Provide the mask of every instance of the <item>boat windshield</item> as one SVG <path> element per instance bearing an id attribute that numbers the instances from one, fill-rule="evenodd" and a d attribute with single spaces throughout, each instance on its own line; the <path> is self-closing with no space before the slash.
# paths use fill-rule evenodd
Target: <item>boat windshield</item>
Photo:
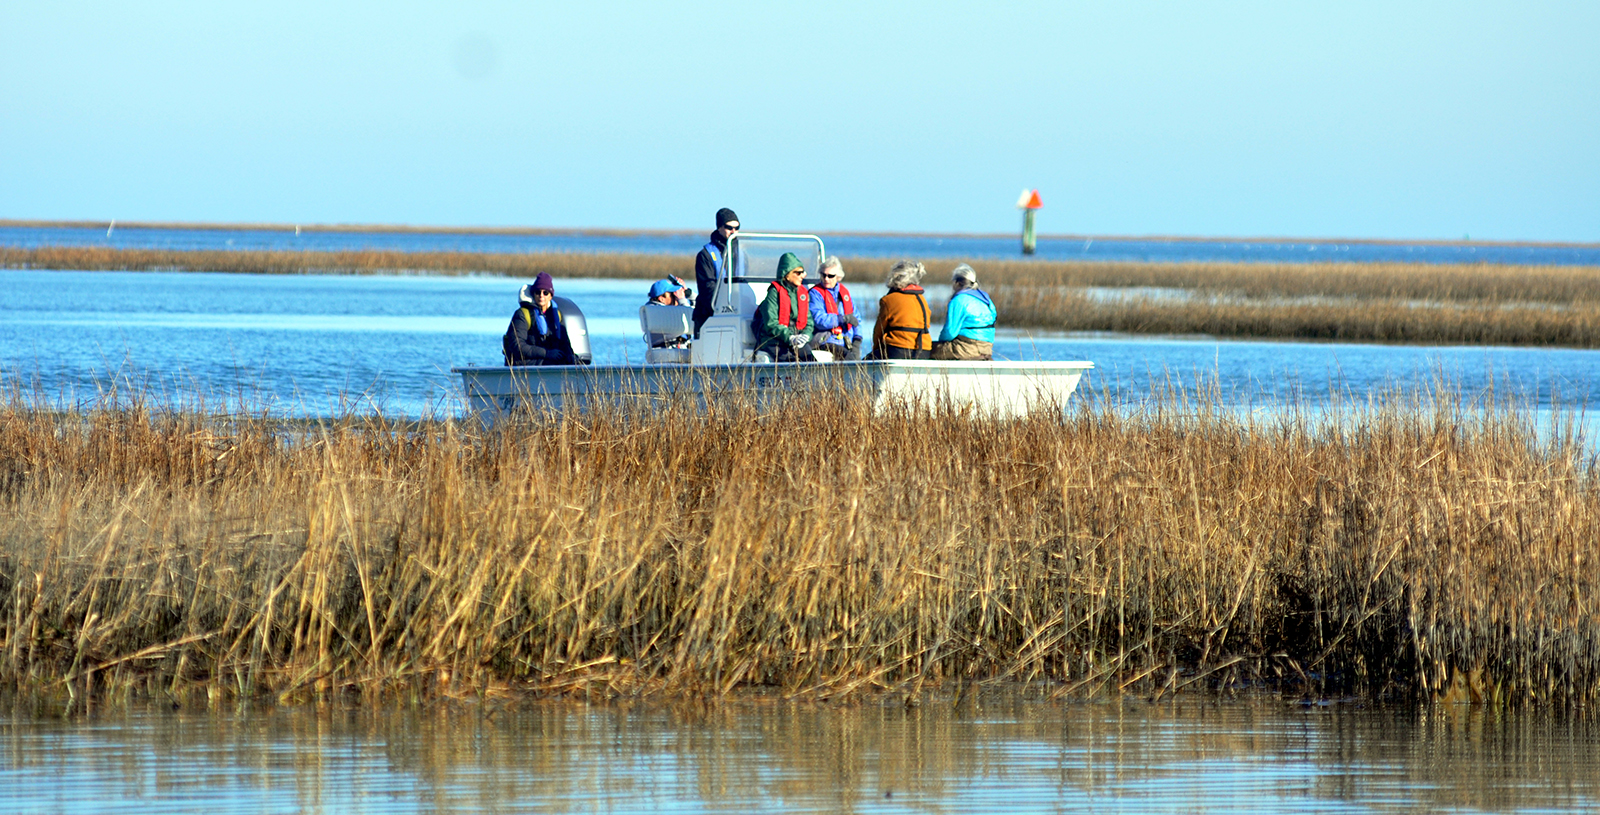
<path id="1" fill-rule="evenodd" d="M 811 235 L 790 235 L 746 233 L 734 236 L 732 244 L 733 270 L 733 283 L 766 283 L 774 280 L 779 260 L 784 253 L 793 252 L 804 266 L 806 285 L 813 285 L 820 281 L 820 270 L 824 249 L 821 239 Z"/>

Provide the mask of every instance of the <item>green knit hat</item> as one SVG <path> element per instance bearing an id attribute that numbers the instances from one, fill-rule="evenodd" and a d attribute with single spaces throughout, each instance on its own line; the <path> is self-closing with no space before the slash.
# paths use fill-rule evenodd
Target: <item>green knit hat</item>
<path id="1" fill-rule="evenodd" d="M 794 269 L 804 269 L 803 265 L 794 253 L 785 252 L 780 258 L 777 267 L 777 271 L 775 279 L 782 280 Z"/>

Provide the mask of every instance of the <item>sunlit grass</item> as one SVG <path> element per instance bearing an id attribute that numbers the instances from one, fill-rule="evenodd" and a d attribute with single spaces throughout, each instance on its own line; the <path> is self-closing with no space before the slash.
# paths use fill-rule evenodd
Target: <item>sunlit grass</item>
<path id="1" fill-rule="evenodd" d="M 1296 692 L 1558 703 L 1593 701 L 1600 688 L 1600 497 L 1584 448 L 1566 435 L 1541 444 L 1521 414 L 1442 401 L 1350 410 L 1338 420 L 1240 418 L 1210 397 L 1167 396 L 1134 413 L 1089 408 L 1011 422 L 946 412 L 874 414 L 865 406 L 823 396 L 799 398 L 797 410 L 766 414 L 734 398 L 700 410 L 687 403 L 478 425 L 356 416 L 290 425 L 246 412 L 160 411 L 116 394 L 79 409 L 14 396 L 0 411 L 0 678 L 34 692 L 297 699 L 324 692 L 466 695 L 534 692 L 701 695 L 756 688 L 809 697 L 927 689 L 975 681 L 1037 681 L 1061 694 L 1173 692 L 1263 684 Z"/>

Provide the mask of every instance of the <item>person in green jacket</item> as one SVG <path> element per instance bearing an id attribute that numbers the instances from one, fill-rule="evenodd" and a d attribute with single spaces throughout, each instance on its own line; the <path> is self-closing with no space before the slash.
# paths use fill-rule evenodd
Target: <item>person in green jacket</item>
<path id="1" fill-rule="evenodd" d="M 756 342 L 756 351 L 768 353 L 775 361 L 815 361 L 809 346 L 812 336 L 809 309 L 809 292 L 803 283 L 805 271 L 803 265 L 794 253 L 784 253 L 779 259 L 775 277 L 754 317 L 752 327 Z"/>

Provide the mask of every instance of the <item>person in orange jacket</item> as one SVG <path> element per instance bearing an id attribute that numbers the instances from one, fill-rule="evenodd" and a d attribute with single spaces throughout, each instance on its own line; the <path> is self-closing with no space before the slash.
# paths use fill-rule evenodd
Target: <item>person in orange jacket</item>
<path id="1" fill-rule="evenodd" d="M 922 263 L 902 260 L 891 268 L 886 281 L 889 292 L 880 299 L 877 317 L 873 332 L 872 359 L 930 359 L 932 343 L 929 331 L 930 311 L 920 282 L 926 271 Z"/>

